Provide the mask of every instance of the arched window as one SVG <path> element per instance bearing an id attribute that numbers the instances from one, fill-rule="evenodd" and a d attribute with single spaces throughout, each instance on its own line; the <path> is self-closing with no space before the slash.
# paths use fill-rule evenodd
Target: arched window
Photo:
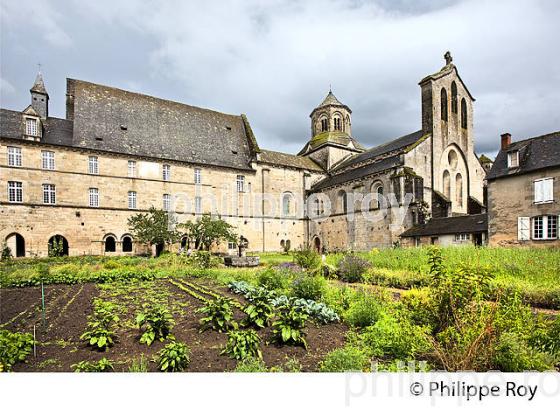
<path id="1" fill-rule="evenodd" d="M 384 202 L 384 196 L 383 198 L 384 190 L 383 185 L 379 180 L 378 182 L 374 182 L 372 185 L 373 203 L 374 209 L 379 209 Z"/>
<path id="2" fill-rule="evenodd" d="M 447 93 L 445 88 L 441 88 L 441 120 L 443 121 L 447 121 L 448 119 L 448 104 Z"/>
<path id="3" fill-rule="evenodd" d="M 344 190 L 340 190 L 338 194 L 338 208 L 337 206 L 338 212 L 340 212 L 346 214 L 348 210 L 347 198 L 347 194 Z"/>
<path id="4" fill-rule="evenodd" d="M 116 242 L 115 237 L 114 237 L 110 235 L 105 238 L 105 252 L 115 252 L 116 250 Z"/>
<path id="5" fill-rule="evenodd" d="M 451 201 L 451 186 L 450 175 L 449 171 L 445 170 L 443 174 L 443 192 L 447 199 Z"/>
<path id="6" fill-rule="evenodd" d="M 64 236 L 60 235 L 54 235 L 49 239 L 48 244 L 48 250 L 49 256 L 67 256 L 69 253 L 69 249 L 68 242 Z"/>
<path id="7" fill-rule="evenodd" d="M 282 196 L 282 212 L 284 216 L 288 216 L 293 215 L 293 197 L 292 193 L 288 192 L 285 192 Z"/>
<path id="8" fill-rule="evenodd" d="M 334 130 L 341 131 L 342 129 L 342 120 L 339 116 L 335 116 L 334 119 Z"/>
<path id="9" fill-rule="evenodd" d="M 129 236 L 124 236 L 122 239 L 122 252 L 132 252 L 132 238 Z"/>
<path id="10" fill-rule="evenodd" d="M 321 125 L 321 132 L 324 132 L 329 130 L 329 122 L 327 117 L 323 117 L 320 119 Z"/>
<path id="11" fill-rule="evenodd" d="M 467 105 L 465 100 L 464 97 L 461 101 L 461 126 L 463 129 L 467 129 Z"/>
<path id="12" fill-rule="evenodd" d="M 6 244 L 11 252 L 12 256 L 17 257 L 25 257 L 25 241 L 22 235 L 18 233 L 12 233 L 6 237 Z"/>
<path id="13" fill-rule="evenodd" d="M 280 242 L 281 249 L 282 247 L 283 249 L 285 245 L 285 241 L 283 238 Z"/>
<path id="14" fill-rule="evenodd" d="M 455 82 L 456 81 L 453 81 L 451 87 L 451 95 L 452 93 L 451 99 L 451 103 L 452 113 L 457 114 L 458 110 L 457 91 L 457 86 Z"/>
<path id="15" fill-rule="evenodd" d="M 459 172 L 456 176 L 456 188 L 455 186 L 456 192 L 456 201 L 459 206 L 462 207 L 463 199 L 463 181 L 462 176 Z"/>

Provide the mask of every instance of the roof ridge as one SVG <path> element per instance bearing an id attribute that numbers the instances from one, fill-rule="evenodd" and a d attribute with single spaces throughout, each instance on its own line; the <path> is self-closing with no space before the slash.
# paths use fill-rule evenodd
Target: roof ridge
<path id="1" fill-rule="evenodd" d="M 534 137 L 530 137 L 522 140 L 515 141 L 510 144 L 510 147 L 517 144 L 531 141 L 547 137 L 553 136 L 557 134 L 560 136 L 560 130 L 558 131 L 554 131 L 549 133 Z"/>

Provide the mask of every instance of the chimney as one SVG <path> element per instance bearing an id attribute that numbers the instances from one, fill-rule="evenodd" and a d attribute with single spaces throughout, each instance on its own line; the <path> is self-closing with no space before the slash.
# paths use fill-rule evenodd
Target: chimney
<path id="1" fill-rule="evenodd" d="M 511 134 L 509 133 L 505 133 L 501 135 L 501 150 L 506 150 L 509 146 L 511 143 Z"/>

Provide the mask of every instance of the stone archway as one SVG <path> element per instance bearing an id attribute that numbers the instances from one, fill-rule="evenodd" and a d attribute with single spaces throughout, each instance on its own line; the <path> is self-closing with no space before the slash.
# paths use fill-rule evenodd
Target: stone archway
<path id="1" fill-rule="evenodd" d="M 17 257 L 25 257 L 25 241 L 22 235 L 18 233 L 11 233 L 6 238 L 6 245 L 11 249 L 12 256 Z"/>
<path id="2" fill-rule="evenodd" d="M 69 256 L 69 247 L 68 242 L 64 236 L 60 235 L 53 235 L 48 242 L 49 256 Z"/>
<path id="3" fill-rule="evenodd" d="M 321 241 L 319 237 L 315 237 L 313 241 L 313 247 L 316 252 L 321 253 Z"/>

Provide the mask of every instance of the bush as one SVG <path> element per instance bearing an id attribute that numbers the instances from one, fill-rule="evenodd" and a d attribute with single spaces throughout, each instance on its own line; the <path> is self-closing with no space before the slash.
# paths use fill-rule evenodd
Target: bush
<path id="1" fill-rule="evenodd" d="M 310 248 L 304 248 L 293 253 L 293 258 L 295 263 L 301 267 L 306 270 L 314 271 L 319 267 L 321 260 L 319 254 Z"/>
<path id="2" fill-rule="evenodd" d="M 309 300 L 320 301 L 322 298 L 326 288 L 326 281 L 323 277 L 317 276 L 301 276 L 293 282 L 292 291 L 294 297 Z"/>
<path id="3" fill-rule="evenodd" d="M 71 366 L 74 370 L 74 372 L 112 372 L 114 369 L 113 362 L 105 358 L 103 358 L 96 362 L 86 361 L 82 361 L 78 363 Z"/>
<path id="4" fill-rule="evenodd" d="M 309 317 L 305 314 L 300 312 L 293 308 L 288 309 L 282 309 L 277 321 L 273 323 L 273 336 L 276 341 L 281 344 L 286 344 L 301 345 L 305 348 L 307 348 L 304 329 L 306 320 Z"/>
<path id="5" fill-rule="evenodd" d="M 433 312 L 433 303 L 428 290 L 426 289 L 412 289 L 402 293 L 400 301 L 402 306 L 409 316 L 413 323 L 419 325 L 432 326 L 432 325 L 436 319 Z"/>
<path id="6" fill-rule="evenodd" d="M 506 332 L 501 335 L 497 345 L 494 360 L 494 364 L 499 370 L 507 372 L 521 372 L 534 370 L 539 371 L 550 370 L 554 370 L 552 358 L 544 353 L 530 347 L 524 339 L 518 334 L 510 332 Z"/>
<path id="7" fill-rule="evenodd" d="M 1 252 L 0 261 L 7 261 L 11 260 L 13 256 L 12 257 L 11 249 L 8 247 L 6 242 L 4 241 L 2 244 L 2 248 Z"/>
<path id="8" fill-rule="evenodd" d="M 253 329 L 247 330 L 235 330 L 228 332 L 228 340 L 226 345 L 220 354 L 226 354 L 230 357 L 237 360 L 243 360 L 249 357 L 255 357 L 262 358 L 262 354 L 259 347 L 261 340 L 257 333 Z"/>
<path id="9" fill-rule="evenodd" d="M 144 311 L 138 314 L 136 318 L 136 324 L 140 329 L 144 328 L 144 331 L 140 339 L 140 343 L 145 343 L 149 346 L 156 340 L 163 341 L 168 337 L 175 323 L 172 316 L 169 312 L 168 309 L 160 305 L 156 305 L 148 308 L 144 304 Z"/>
<path id="10" fill-rule="evenodd" d="M 187 368 L 190 362 L 190 350 L 186 344 L 178 342 L 171 342 L 159 351 L 158 367 L 160 371 L 167 372 L 180 372 Z"/>
<path id="11" fill-rule="evenodd" d="M 211 256 L 213 255 L 208 251 L 196 251 L 191 257 L 194 265 L 200 269 L 208 269 L 212 267 L 217 266 L 217 260 Z"/>
<path id="12" fill-rule="evenodd" d="M 337 349 L 327 354 L 319 366 L 319 370 L 322 372 L 336 372 L 359 371 L 365 371 L 369 365 L 370 360 L 367 354 L 364 350 L 349 345 L 342 348 Z"/>
<path id="13" fill-rule="evenodd" d="M 214 299 L 208 300 L 202 308 L 198 309 L 198 312 L 207 315 L 199 320 L 203 330 L 204 329 L 210 328 L 220 332 L 228 329 L 235 325 L 231 322 L 233 315 L 233 311 L 229 301 L 223 297 L 219 296 Z"/>
<path id="14" fill-rule="evenodd" d="M 103 264 L 103 267 L 106 269 L 116 269 L 121 267 L 121 266 L 118 261 L 110 259 Z"/>
<path id="15" fill-rule="evenodd" d="M 358 282 L 362 282 L 364 273 L 371 267 L 371 263 L 366 260 L 354 255 L 347 255 L 338 263 L 338 274 L 341 280 L 347 282 L 353 283 Z"/>
<path id="16" fill-rule="evenodd" d="M 355 327 L 362 328 L 373 325 L 380 318 L 383 311 L 383 307 L 380 301 L 376 298 L 370 295 L 362 294 L 359 299 L 350 305 L 344 316 L 345 320 L 351 325 Z"/>
<path id="17" fill-rule="evenodd" d="M 32 352 L 34 340 L 32 334 L 24 333 L 14 333 L 7 330 L 0 330 L 0 372 L 8 372 L 12 370 L 13 365 L 19 362 L 25 361 L 26 357 Z"/>
<path id="18" fill-rule="evenodd" d="M 372 326 L 367 327 L 360 336 L 360 340 L 364 347 L 372 357 L 383 358 L 389 357 L 393 359 L 406 360 L 410 360 L 429 351 L 431 347 L 428 328 L 414 325 L 407 318 L 400 316 L 398 317 L 384 315 Z"/>
<path id="19" fill-rule="evenodd" d="M 263 287 L 269 290 L 282 290 L 287 288 L 289 280 L 287 276 L 282 272 L 278 270 L 274 269 L 267 269 L 262 271 L 261 271 L 257 278 L 258 284 Z"/>

